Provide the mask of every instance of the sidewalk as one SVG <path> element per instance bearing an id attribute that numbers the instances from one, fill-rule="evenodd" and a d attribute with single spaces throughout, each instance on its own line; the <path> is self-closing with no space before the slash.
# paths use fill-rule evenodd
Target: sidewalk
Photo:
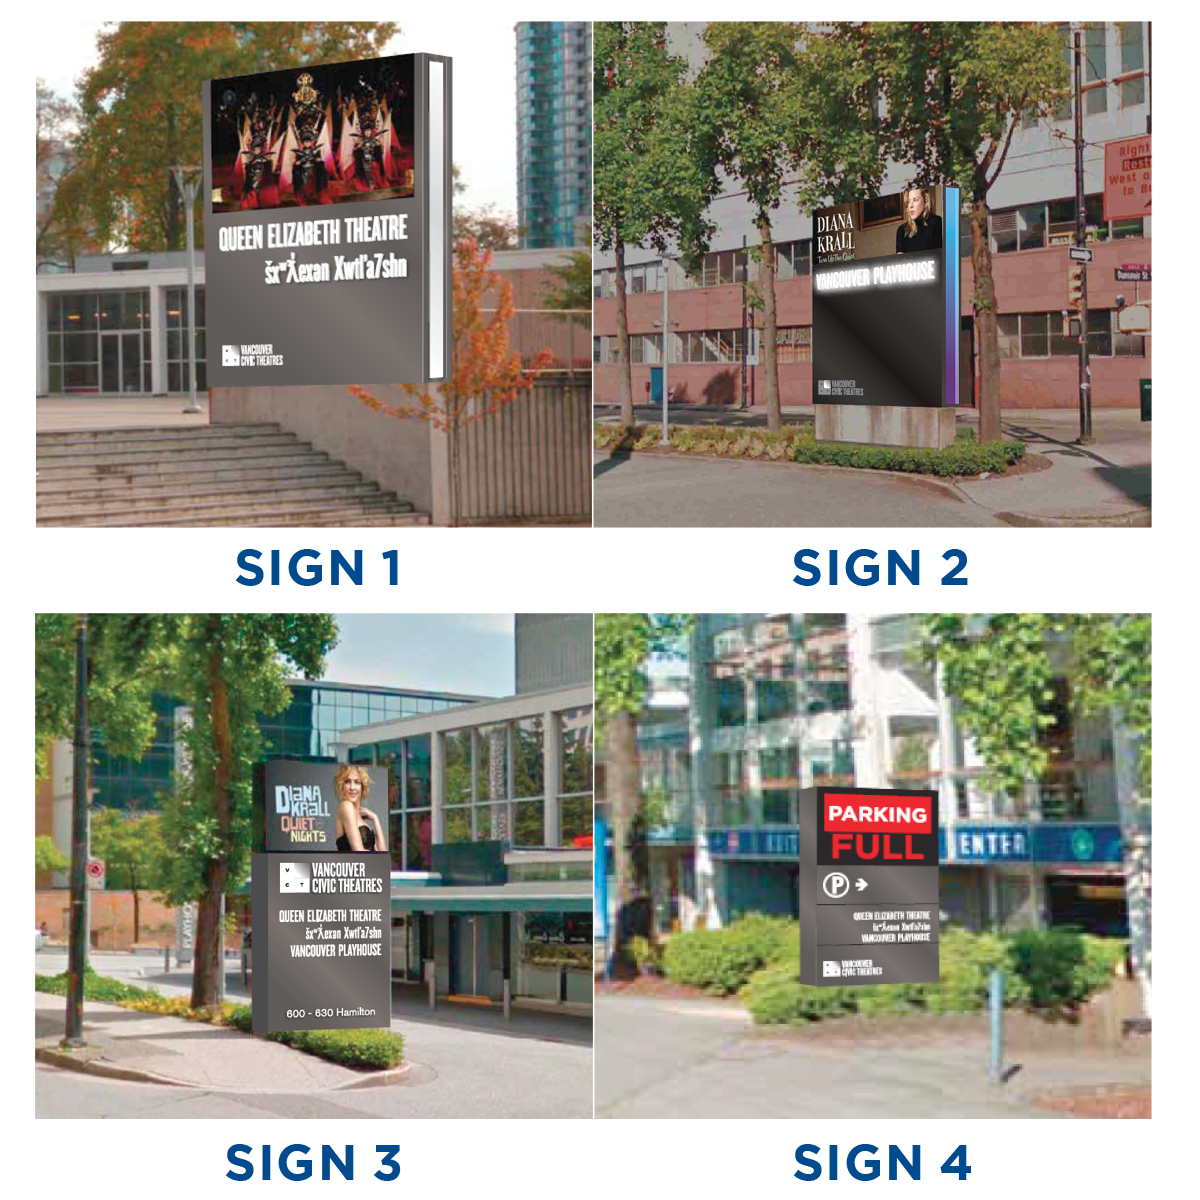
<path id="1" fill-rule="evenodd" d="M 39 397 L 36 402 L 36 429 L 38 433 L 143 428 L 184 428 L 209 425 L 207 392 L 202 392 L 196 397 L 202 413 L 186 414 L 181 411 L 190 403 L 188 396 L 150 397 Z"/>
<path id="2" fill-rule="evenodd" d="M 1011 525 L 1046 526 L 1100 525 L 1147 526 L 1151 523 L 1151 422 L 1141 422 L 1139 409 L 1096 409 L 1093 413 L 1094 444 L 1083 446 L 1073 444 L 1078 436 L 1078 412 L 1073 409 L 1006 409 L 1002 415 L 1003 437 L 1024 441 L 1030 453 L 1051 459 L 1051 469 L 1005 477 L 938 485 Z M 681 405 L 670 408 L 669 421 L 677 425 L 716 424 L 741 427 L 766 428 L 766 407 L 739 408 Z M 783 407 L 782 414 L 785 426 L 812 427 L 814 409 L 810 406 Z M 661 421 L 661 406 L 636 406 L 635 420 L 655 425 Z M 608 424 L 617 424 L 620 411 L 613 405 L 596 405 L 595 420 Z M 978 411 L 967 408 L 958 414 L 959 424 L 977 428 Z"/>
<path id="3" fill-rule="evenodd" d="M 85 1007 L 84 1033 L 88 1045 L 80 1050 L 61 1051 L 57 1044 L 64 1034 L 65 1018 L 63 998 L 35 991 L 35 1051 L 40 1061 L 119 1079 L 173 1084 L 229 1092 L 320 1092 L 404 1081 L 404 1070 L 368 1073 L 351 1069 L 265 1039 L 224 1026 L 132 1011 L 121 1007 L 89 1001 Z"/>

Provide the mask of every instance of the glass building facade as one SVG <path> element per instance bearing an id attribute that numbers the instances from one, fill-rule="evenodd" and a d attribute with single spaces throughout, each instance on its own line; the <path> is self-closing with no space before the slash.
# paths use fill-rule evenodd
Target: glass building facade
<path id="1" fill-rule="evenodd" d="M 593 727 L 591 706 L 555 707 L 554 693 L 531 693 L 532 704 L 507 703 L 518 714 L 489 719 L 489 702 L 464 708 L 462 725 L 372 739 L 370 730 L 354 730 L 347 752 L 348 761 L 389 767 L 389 841 L 395 870 L 431 871 L 433 843 L 499 841 L 514 849 L 589 845 L 592 831 L 592 761 Z M 435 738 L 441 763 L 436 781 L 433 764 Z"/>
<path id="2" fill-rule="evenodd" d="M 579 246 L 591 219 L 591 190 L 592 118 L 591 114 L 592 58 L 591 25 L 587 22 L 521 22 L 516 25 L 517 58 L 518 214 L 523 249 Z"/>
<path id="3" fill-rule="evenodd" d="M 147 395 L 156 391 L 153 367 L 157 326 L 165 331 L 165 377 L 158 387 L 170 393 L 188 393 L 187 292 L 183 287 L 146 288 L 133 286 L 119 290 L 87 290 L 45 293 L 46 394 Z M 203 286 L 196 287 L 196 363 L 198 391 L 206 388 L 205 341 L 205 292 Z M 157 320 L 153 309 L 156 301 L 163 305 Z"/>
<path id="4" fill-rule="evenodd" d="M 1045 710 L 1052 719 L 1041 734 L 1052 764 L 1017 796 L 988 787 L 983 757 L 956 718 L 954 701 L 920 651 L 919 618 L 909 614 L 698 614 L 690 637 L 687 698 L 662 712 L 650 705 L 637 733 L 642 797 L 654 796 L 666 817 L 649 836 L 652 892 L 660 930 L 720 925 L 748 911 L 796 914 L 798 901 L 798 792 L 817 785 L 938 789 L 940 796 L 939 852 L 942 908 L 948 917 L 972 928 L 1008 929 L 1070 923 L 1100 934 L 1125 934 L 1128 924 L 1121 855 L 1121 811 L 1129 802 L 1137 750 L 1109 713 L 1082 716 L 1072 706 L 1067 666 L 1054 676 Z"/>
<path id="5" fill-rule="evenodd" d="M 334 761 L 334 745 L 349 728 L 383 720 L 436 712 L 477 698 L 432 692 L 292 680 L 290 704 L 279 714 L 259 717 L 264 759 L 285 758 Z M 139 761 L 108 754 L 99 738 L 94 742 L 92 781 L 97 806 L 143 811 L 157 806 L 159 796 L 171 789 L 177 760 L 177 735 L 188 711 L 170 697 L 158 695 L 152 697 L 157 726 L 151 747 Z"/>

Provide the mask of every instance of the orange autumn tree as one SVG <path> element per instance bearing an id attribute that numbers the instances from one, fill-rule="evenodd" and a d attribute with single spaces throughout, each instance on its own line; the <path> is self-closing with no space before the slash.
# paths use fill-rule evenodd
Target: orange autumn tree
<path id="1" fill-rule="evenodd" d="M 410 402 L 391 405 L 365 387 L 349 385 L 350 392 L 365 406 L 392 417 L 424 420 L 447 435 L 450 461 L 451 524 L 458 524 L 460 510 L 459 434 L 462 428 L 493 415 L 531 389 L 537 372 L 549 365 L 553 357 L 549 349 L 541 349 L 528 368 L 522 366 L 520 353 L 509 345 L 508 323 L 514 312 L 511 284 L 491 269 L 492 255 L 469 237 L 456 242 L 453 269 L 454 350 L 452 375 L 447 381 L 435 385 L 400 384 L 398 388 L 410 398 Z"/>

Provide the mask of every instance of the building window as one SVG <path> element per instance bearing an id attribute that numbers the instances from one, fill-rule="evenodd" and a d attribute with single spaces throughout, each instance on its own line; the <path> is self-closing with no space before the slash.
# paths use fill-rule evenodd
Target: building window
<path id="1" fill-rule="evenodd" d="M 1034 313 L 1030 314 L 1001 314 L 998 318 L 998 336 L 1001 359 L 1032 359 L 1052 357 L 1078 357 L 1078 340 L 1062 335 L 1061 313 Z M 1089 355 L 1095 357 L 1145 357 L 1145 336 L 1123 333 L 1115 328 L 1112 309 L 1090 309 L 1089 314 Z"/>
<path id="2" fill-rule="evenodd" d="M 187 288 L 171 288 L 166 291 L 167 313 L 167 392 L 188 392 L 190 388 L 190 369 L 186 332 Z M 196 312 L 195 331 L 196 390 L 206 390 L 205 331 L 205 288 L 197 286 L 195 290 Z"/>
<path id="3" fill-rule="evenodd" d="M 49 373 L 48 390 L 52 393 L 145 393 L 150 391 L 150 328 L 149 291 L 143 288 L 121 291 L 49 294 L 46 299 Z"/>
<path id="4" fill-rule="evenodd" d="M 673 334 L 673 361 L 681 363 L 740 363 L 742 355 L 743 329 L 684 332 Z"/>
<path id="5" fill-rule="evenodd" d="M 1120 43 L 1120 75 L 1118 85 L 1121 109 L 1143 103 L 1146 99 L 1143 46 L 1143 27 L 1141 22 L 1122 22 L 1117 24 Z"/>

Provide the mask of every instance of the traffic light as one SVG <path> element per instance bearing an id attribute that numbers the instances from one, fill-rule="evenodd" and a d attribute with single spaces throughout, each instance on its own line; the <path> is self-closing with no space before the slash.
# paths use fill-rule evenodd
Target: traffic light
<path id="1" fill-rule="evenodd" d="M 1068 277 L 1067 302 L 1068 308 L 1077 312 L 1082 310 L 1085 266 L 1083 263 L 1073 262 L 1069 264 Z"/>

